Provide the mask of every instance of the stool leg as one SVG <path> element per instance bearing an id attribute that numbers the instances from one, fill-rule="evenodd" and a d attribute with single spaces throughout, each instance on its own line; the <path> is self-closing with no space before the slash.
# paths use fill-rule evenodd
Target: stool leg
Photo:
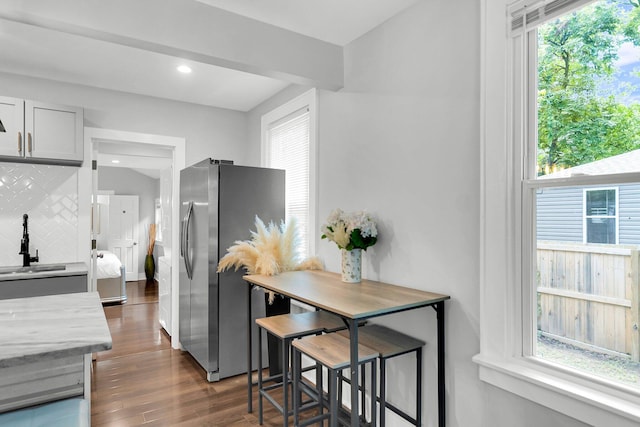
<path id="1" fill-rule="evenodd" d="M 298 389 L 298 381 L 300 380 L 301 364 L 301 356 L 299 352 L 294 348 L 296 347 L 291 346 L 292 352 L 292 362 L 293 366 L 292 371 L 292 384 L 293 406 L 293 422 L 295 427 L 299 426 L 299 410 L 301 403 L 301 393 Z"/>
<path id="2" fill-rule="evenodd" d="M 283 426 L 288 427 L 289 412 L 288 399 L 289 401 L 288 388 L 289 356 L 289 350 L 288 346 L 290 341 L 289 339 L 282 339 L 282 348 L 283 360 L 282 373 L 283 395 Z"/>
<path id="3" fill-rule="evenodd" d="M 337 371 L 329 368 L 329 382 L 328 386 L 329 398 L 330 423 L 330 427 L 338 427 L 338 405 L 336 391 L 337 375 Z"/>
<path id="4" fill-rule="evenodd" d="M 322 415 L 324 411 L 323 394 L 323 367 L 316 361 L 316 387 L 319 415 Z"/>
<path id="5" fill-rule="evenodd" d="M 337 375 L 338 387 L 337 385 L 338 395 L 338 401 L 340 405 L 342 405 L 343 397 L 343 370 L 340 370 Z"/>
<path id="6" fill-rule="evenodd" d="M 375 358 L 372 359 L 371 368 L 372 373 L 371 376 L 371 426 L 376 426 L 376 420 L 377 404 L 376 406 L 377 398 L 376 388 L 377 382 L 376 374 L 377 368 L 377 362 Z M 364 395 L 364 388 L 363 393 Z M 363 410 L 364 412 L 364 405 Z"/>
<path id="7" fill-rule="evenodd" d="M 380 380 L 379 378 L 380 384 L 380 426 L 385 427 L 386 417 L 386 361 L 384 358 L 380 358 Z"/>
<path id="8" fill-rule="evenodd" d="M 360 405 L 362 413 L 361 416 L 361 420 L 366 424 L 366 367 L 367 363 L 360 365 L 361 388 L 361 403 Z"/>
<path id="9" fill-rule="evenodd" d="M 417 391 L 416 414 L 416 426 L 422 426 L 422 347 L 419 347 L 416 353 L 417 357 Z"/>
<path id="10" fill-rule="evenodd" d="M 263 371 L 262 362 L 262 329 L 258 326 L 258 349 L 261 349 L 258 353 L 258 412 L 259 424 L 262 425 L 263 423 L 263 402 L 262 397 L 263 379 L 262 375 Z"/>

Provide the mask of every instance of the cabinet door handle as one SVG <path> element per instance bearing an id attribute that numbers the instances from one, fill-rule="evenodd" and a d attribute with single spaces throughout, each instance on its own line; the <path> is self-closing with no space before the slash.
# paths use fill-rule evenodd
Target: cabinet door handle
<path id="1" fill-rule="evenodd" d="M 28 150 L 29 154 L 32 154 L 32 136 L 30 132 L 28 132 Z"/>
<path id="2" fill-rule="evenodd" d="M 22 136 L 21 132 L 18 132 L 18 153 L 21 154 L 22 154 Z"/>

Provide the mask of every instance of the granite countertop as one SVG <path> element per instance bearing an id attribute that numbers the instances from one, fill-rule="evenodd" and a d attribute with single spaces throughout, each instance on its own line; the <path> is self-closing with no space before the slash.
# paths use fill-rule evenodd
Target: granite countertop
<path id="1" fill-rule="evenodd" d="M 38 267 L 43 268 L 64 265 L 64 269 L 40 271 L 22 272 L 15 272 L 0 274 L 0 282 L 5 281 L 46 278 L 53 277 L 58 277 L 84 275 L 88 275 L 88 269 L 85 263 L 81 262 L 75 262 L 71 263 L 43 264 L 36 263 L 32 263 L 31 267 L 37 269 Z M 10 269 L 13 267 L 1 267 L 0 269 Z M 14 269 L 22 269 L 18 266 L 15 266 Z"/>
<path id="2" fill-rule="evenodd" d="M 0 300 L 0 368 L 22 365 L 30 363 L 95 352 L 111 349 L 112 341 L 98 292 L 83 292 L 70 294 Z"/>

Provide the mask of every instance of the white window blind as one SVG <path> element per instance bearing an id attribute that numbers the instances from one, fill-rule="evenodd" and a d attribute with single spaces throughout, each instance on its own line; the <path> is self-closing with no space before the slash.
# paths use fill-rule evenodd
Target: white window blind
<path id="1" fill-rule="evenodd" d="M 537 1 L 524 1 L 518 2 L 509 8 L 510 20 L 510 30 L 512 35 L 516 35 L 535 28 L 554 18 L 566 13 L 595 0 L 539 0 Z"/>
<path id="2" fill-rule="evenodd" d="M 267 131 L 268 149 L 268 162 L 270 167 L 286 170 L 286 221 L 293 217 L 297 220 L 300 241 L 299 250 L 303 256 L 308 256 L 310 229 L 310 222 L 309 218 L 310 212 L 310 115 L 308 107 L 304 107 L 268 125 Z"/>

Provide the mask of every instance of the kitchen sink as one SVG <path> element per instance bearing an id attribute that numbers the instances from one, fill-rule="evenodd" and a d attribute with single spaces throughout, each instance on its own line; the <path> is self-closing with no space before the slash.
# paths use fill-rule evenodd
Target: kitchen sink
<path id="1" fill-rule="evenodd" d="M 44 264 L 42 265 L 33 265 L 25 267 L 20 266 L 0 267 L 0 274 L 5 274 L 28 273 L 33 273 L 47 271 L 57 271 L 66 269 L 66 264 Z"/>

